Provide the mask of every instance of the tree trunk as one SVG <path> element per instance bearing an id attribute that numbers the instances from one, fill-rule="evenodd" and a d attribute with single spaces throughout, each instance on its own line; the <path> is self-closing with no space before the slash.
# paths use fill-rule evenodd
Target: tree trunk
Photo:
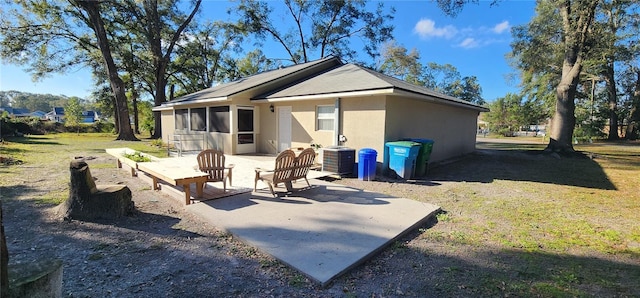
<path id="1" fill-rule="evenodd" d="M 100 50 L 104 60 L 111 87 L 115 97 L 116 110 L 118 114 L 119 127 L 117 140 L 138 141 L 131 127 L 127 101 L 124 83 L 119 76 L 115 63 L 112 56 L 106 31 L 100 13 L 100 2 L 94 1 L 76 1 L 77 5 L 83 9 L 88 15 L 97 39 Z"/>
<path id="2" fill-rule="evenodd" d="M 132 83 L 131 91 L 132 97 L 132 105 L 134 117 L 134 130 L 135 134 L 140 134 L 139 125 L 138 104 L 138 94 L 136 90 Z"/>
<path id="3" fill-rule="evenodd" d="M 156 67 L 156 94 L 154 100 L 154 106 L 159 106 L 166 101 L 166 87 L 167 81 L 165 77 L 166 67 L 168 63 L 160 61 Z M 153 112 L 154 116 L 154 125 L 155 123 L 153 139 L 157 139 L 162 138 L 161 120 L 161 116 L 160 112 Z"/>
<path id="4" fill-rule="evenodd" d="M 2 211 L 2 202 L 0 199 L 0 261 L 0 297 L 7 297 L 9 289 L 8 268 L 8 250 L 6 245 L 6 241 L 3 222 Z"/>
<path id="5" fill-rule="evenodd" d="M 618 130 L 619 132 L 617 109 L 618 111 L 617 100 L 617 91 L 615 83 L 614 70 L 614 66 L 612 62 L 609 62 L 606 68 L 604 75 L 604 79 L 606 83 L 606 87 L 608 99 L 609 113 L 609 129 L 608 140 L 619 140 Z"/>
<path id="6" fill-rule="evenodd" d="M 626 130 L 625 137 L 630 140 L 638 139 L 639 135 L 640 125 L 640 70 L 637 70 L 636 73 L 637 78 L 636 81 L 632 103 L 632 106 L 630 110 L 628 125 Z"/>
<path id="7" fill-rule="evenodd" d="M 151 46 L 150 48 L 154 58 L 154 65 L 156 70 L 155 75 L 155 87 L 154 106 L 159 106 L 166 101 L 166 87 L 167 83 L 166 70 L 170 62 L 171 53 L 181 34 L 186 28 L 198 11 L 201 4 L 202 0 L 196 0 L 194 7 L 187 19 L 177 28 L 167 46 L 163 47 L 160 32 L 164 29 L 160 27 L 161 22 L 159 17 L 157 0 L 153 0 L 144 3 L 147 18 L 149 18 L 148 39 Z M 154 112 L 154 125 L 155 123 L 153 138 L 161 138 L 162 134 L 161 119 L 160 112 Z M 163 48 L 167 50 L 163 53 Z"/>
<path id="8" fill-rule="evenodd" d="M 563 68 L 563 74 L 560 83 L 556 89 L 556 106 L 555 113 L 552 119 L 550 141 L 546 149 L 555 152 L 574 152 L 572 143 L 574 127 L 575 127 L 575 104 L 574 100 L 581 67 L 580 63 L 571 64 L 565 60 L 565 64 Z"/>
<path id="9" fill-rule="evenodd" d="M 582 68 L 582 63 L 583 49 L 586 42 L 590 27 L 593 21 L 598 0 L 592 0 L 584 2 L 568 1 L 558 1 L 558 10 L 562 18 L 564 53 L 564 58 L 561 78 L 556 90 L 556 109 L 552 119 L 550 141 L 545 151 L 562 152 L 574 152 L 572 142 L 575 125 L 575 97 L 577 86 Z"/>

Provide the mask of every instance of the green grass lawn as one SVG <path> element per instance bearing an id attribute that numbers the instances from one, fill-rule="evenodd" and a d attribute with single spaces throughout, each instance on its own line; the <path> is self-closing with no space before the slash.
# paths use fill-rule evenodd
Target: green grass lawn
<path id="1" fill-rule="evenodd" d="M 440 205 L 446 213 L 438 215 L 438 224 L 421 234 L 420 238 L 426 241 L 439 243 L 451 251 L 479 251 L 485 261 L 492 262 L 499 273 L 483 276 L 481 282 L 490 295 L 501 295 L 505 293 L 517 296 L 584 296 L 637 295 L 640 291 L 640 142 L 577 144 L 574 148 L 586 157 L 560 158 L 540 154 L 547 144 L 484 144 L 481 152 L 458 162 L 435 169 L 428 178 L 443 185 L 428 188 L 427 194 L 407 194 L 408 197 Z"/>
<path id="2" fill-rule="evenodd" d="M 462 159 L 430 170 L 426 184 L 406 184 L 400 188 L 383 181 L 369 184 L 381 186 L 377 191 L 439 205 L 445 211 L 437 216 L 438 223 L 422 230 L 405 245 L 398 245 L 396 249 L 410 248 L 421 258 L 437 257 L 455 259 L 458 263 L 443 268 L 444 275 L 427 277 L 442 280 L 441 287 L 453 297 L 471 293 L 481 296 L 633 296 L 640 294 L 640 142 L 599 143 L 575 145 L 575 149 L 584 153 L 584 158 L 556 158 L 540 154 L 546 143 L 535 144 L 483 144 L 480 151 Z M 64 198 L 68 180 L 67 163 L 59 165 L 71 157 L 105 154 L 104 148 L 126 147 L 160 157 L 166 156 L 166 149 L 153 146 L 148 138 L 137 142 L 114 141 L 115 136 L 108 134 L 54 134 L 11 139 L 0 146 L 0 157 L 23 161 L 21 166 L 0 166 L 0 187 L 15 185 L 29 169 L 38 168 L 50 169 L 65 168 L 64 179 L 55 179 L 50 195 L 43 196 L 44 204 L 52 204 Z"/>

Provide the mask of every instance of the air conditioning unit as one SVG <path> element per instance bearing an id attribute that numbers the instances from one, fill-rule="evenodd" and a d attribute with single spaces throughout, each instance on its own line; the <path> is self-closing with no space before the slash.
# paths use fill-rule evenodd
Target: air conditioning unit
<path id="1" fill-rule="evenodd" d="M 355 149 L 350 148 L 343 146 L 334 146 L 330 147 L 322 148 L 323 161 L 322 168 L 323 171 L 332 172 L 338 174 L 342 176 L 346 176 L 353 175 L 355 163 Z"/>

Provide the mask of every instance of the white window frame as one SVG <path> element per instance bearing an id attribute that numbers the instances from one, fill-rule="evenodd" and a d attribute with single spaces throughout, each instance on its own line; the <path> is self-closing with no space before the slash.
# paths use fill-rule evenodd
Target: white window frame
<path id="1" fill-rule="evenodd" d="M 319 105 L 317 106 L 316 107 L 316 118 L 315 116 L 316 131 L 334 131 L 335 125 L 335 106 L 333 105 Z M 320 129 L 320 120 L 332 120 L 332 127 L 329 129 Z M 321 113 L 320 110 L 322 108 L 330 108 L 332 112 L 330 113 Z"/>

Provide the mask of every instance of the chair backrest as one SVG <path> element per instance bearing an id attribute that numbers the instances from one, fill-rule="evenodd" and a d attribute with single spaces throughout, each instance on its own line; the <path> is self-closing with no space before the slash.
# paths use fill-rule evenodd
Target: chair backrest
<path id="1" fill-rule="evenodd" d="M 306 148 L 300 153 L 296 159 L 296 166 L 292 175 L 293 179 L 297 179 L 305 177 L 309 171 L 310 167 L 314 165 L 316 155 L 315 151 L 311 148 Z"/>
<path id="2" fill-rule="evenodd" d="M 213 149 L 208 149 L 200 152 L 197 156 L 197 159 L 200 172 L 201 171 L 209 174 L 209 181 L 222 181 L 224 177 L 225 163 L 225 157 L 223 152 L 219 150 Z"/>
<path id="3" fill-rule="evenodd" d="M 293 170 L 295 166 L 295 162 L 296 158 L 295 153 L 291 150 L 287 150 L 289 149 L 283 151 L 276 157 L 275 166 L 273 173 L 273 183 L 277 184 L 280 182 L 289 181 Z"/>

